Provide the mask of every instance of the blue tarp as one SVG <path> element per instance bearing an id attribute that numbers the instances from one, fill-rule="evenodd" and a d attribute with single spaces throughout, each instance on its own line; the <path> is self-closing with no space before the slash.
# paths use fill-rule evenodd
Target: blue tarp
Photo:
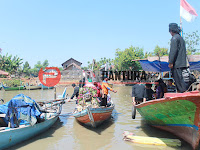
<path id="1" fill-rule="evenodd" d="M 165 72 L 170 71 L 170 67 L 169 69 L 168 65 L 170 63 L 166 62 L 162 62 L 157 60 L 155 61 L 141 60 L 139 61 L 144 71 L 157 72 Z M 190 66 L 190 70 L 193 71 L 191 70 L 196 70 L 200 71 L 200 61 L 196 62 L 189 62 Z"/>
<path id="2" fill-rule="evenodd" d="M 5 113 L 6 115 L 5 119 L 8 121 L 10 121 L 11 125 L 12 128 L 16 127 L 20 122 L 22 120 L 31 124 L 32 125 L 34 125 L 37 121 L 37 117 L 40 116 L 41 113 L 39 107 L 40 107 L 34 100 L 27 96 L 23 94 L 19 94 L 14 97 L 7 103 L 4 105 L 0 105 L 0 113 Z"/>

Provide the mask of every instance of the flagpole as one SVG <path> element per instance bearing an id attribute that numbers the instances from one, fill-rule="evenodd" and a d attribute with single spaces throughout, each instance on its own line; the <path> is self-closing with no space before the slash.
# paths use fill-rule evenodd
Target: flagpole
<path id="1" fill-rule="evenodd" d="M 181 36 L 183 36 L 183 35 L 182 22 L 181 15 L 180 13 L 180 26 L 181 32 Z M 180 1 L 180 7 L 181 5 L 181 0 Z"/>
<path id="2" fill-rule="evenodd" d="M 181 36 L 183 36 L 183 32 L 182 23 L 181 15 L 180 17 L 180 26 L 181 32 Z"/>

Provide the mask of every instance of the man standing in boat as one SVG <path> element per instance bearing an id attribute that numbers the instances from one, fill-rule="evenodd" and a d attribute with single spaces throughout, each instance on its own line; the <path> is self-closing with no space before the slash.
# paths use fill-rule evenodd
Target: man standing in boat
<path id="1" fill-rule="evenodd" d="M 169 57 L 169 68 L 171 69 L 172 73 L 175 83 L 177 90 L 178 91 L 182 93 L 186 91 L 188 89 L 189 83 L 189 76 L 190 72 L 189 68 L 189 64 L 186 53 L 186 47 L 184 39 L 182 38 L 180 34 L 181 30 L 179 26 L 175 23 L 170 23 L 169 26 L 169 31 L 172 36 L 171 41 Z"/>
<path id="2" fill-rule="evenodd" d="M 102 83 L 102 97 L 101 106 L 107 106 L 107 96 L 109 93 L 108 92 L 109 90 L 114 92 L 115 94 L 117 91 L 112 89 L 108 84 L 108 77 L 105 77 Z"/>

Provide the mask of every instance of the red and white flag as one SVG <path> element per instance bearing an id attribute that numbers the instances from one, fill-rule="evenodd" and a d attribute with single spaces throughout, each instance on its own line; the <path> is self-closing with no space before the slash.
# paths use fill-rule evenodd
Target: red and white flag
<path id="1" fill-rule="evenodd" d="M 195 19 L 198 15 L 193 7 L 185 0 L 181 0 L 180 3 L 180 16 L 186 20 L 186 21 L 190 22 L 195 20 Z"/>

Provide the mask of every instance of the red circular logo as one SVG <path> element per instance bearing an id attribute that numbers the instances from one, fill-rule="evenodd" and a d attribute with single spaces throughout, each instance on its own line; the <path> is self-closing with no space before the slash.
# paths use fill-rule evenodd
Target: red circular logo
<path id="1" fill-rule="evenodd" d="M 45 86 L 50 87 L 54 86 L 59 83 L 59 82 L 61 78 L 61 73 L 59 69 L 60 68 L 54 67 L 46 67 L 44 72 L 42 68 L 41 68 L 38 75 L 40 82 Z"/>

